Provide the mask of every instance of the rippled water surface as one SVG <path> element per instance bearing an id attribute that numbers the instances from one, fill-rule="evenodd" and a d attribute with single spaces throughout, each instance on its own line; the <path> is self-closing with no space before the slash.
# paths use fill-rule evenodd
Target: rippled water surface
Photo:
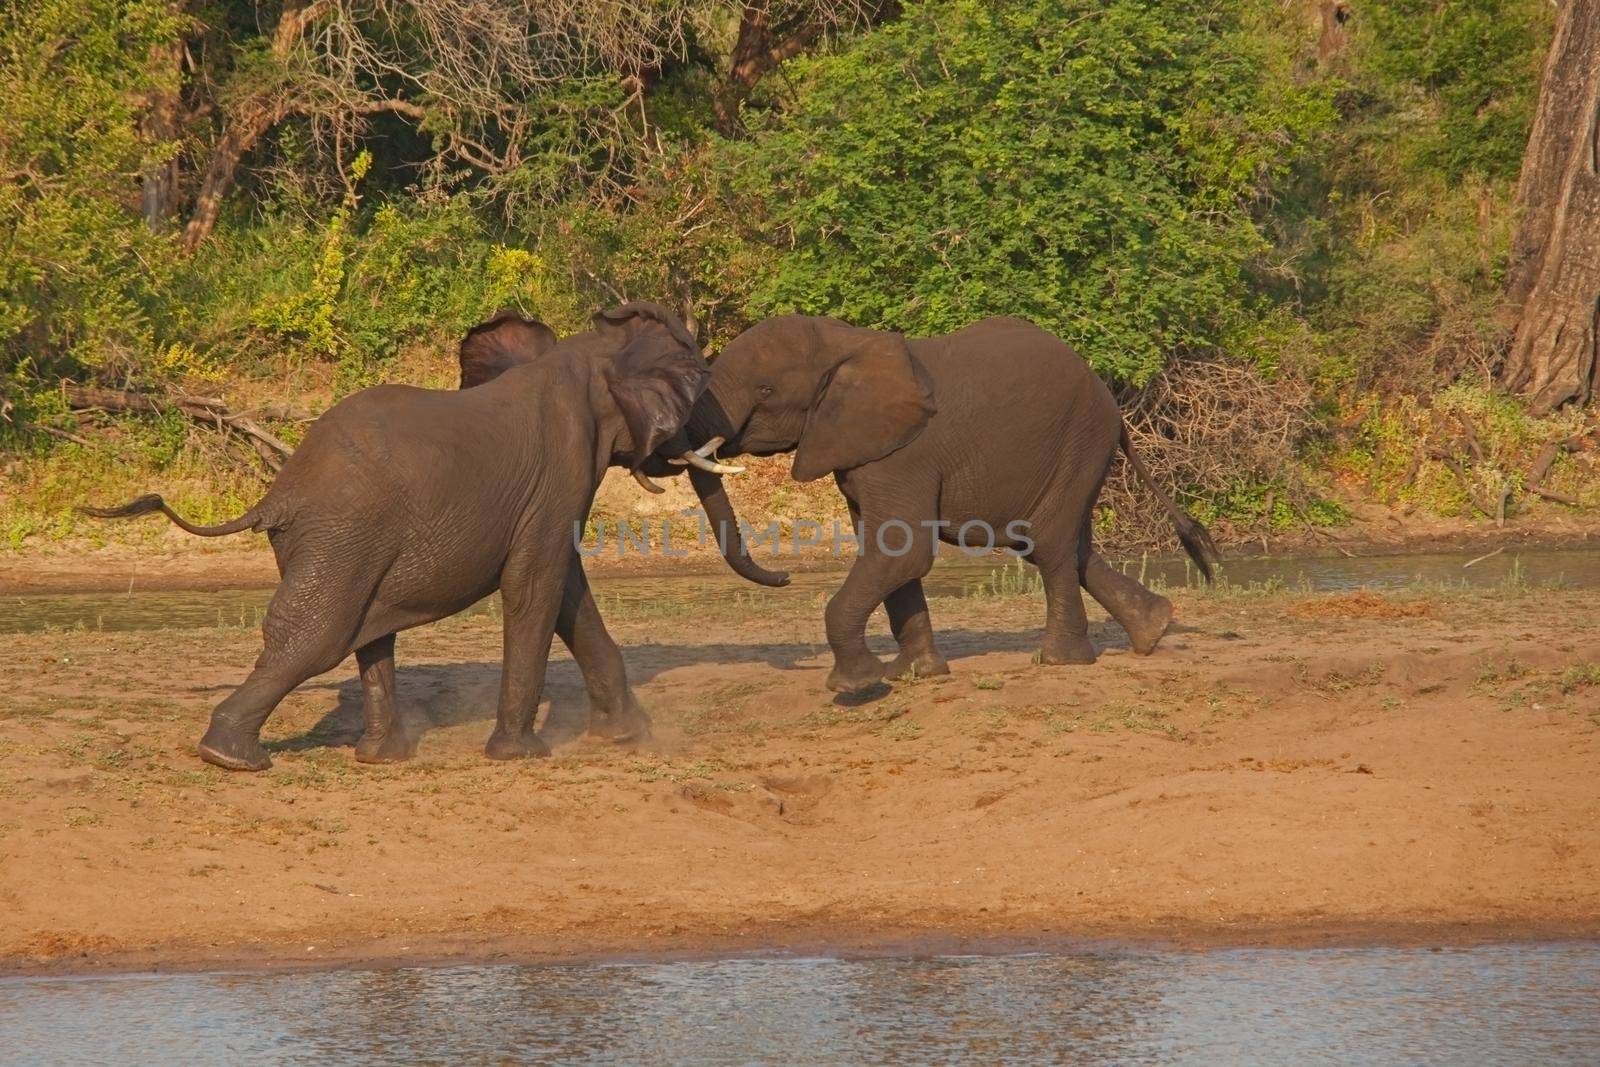
<path id="1" fill-rule="evenodd" d="M 1600 548 L 1503 551 L 1484 558 L 1479 552 L 1350 557 L 1261 557 L 1226 561 L 1221 580 L 1236 586 L 1275 584 L 1311 591 L 1334 592 L 1363 587 L 1393 590 L 1423 584 L 1457 584 L 1487 588 L 1511 583 L 1586 588 L 1600 587 Z M 0 591 L 0 633 L 33 632 L 53 628 L 111 631 L 226 626 L 257 626 L 273 590 L 268 588 L 208 591 L 103 593 L 9 596 Z M 811 598 L 836 589 L 844 574 L 843 566 L 823 571 L 796 573 L 788 590 L 762 590 L 729 573 L 637 576 L 600 574 L 592 581 L 604 615 L 621 620 L 637 606 L 665 601 L 730 601 L 752 598 Z M 947 546 L 924 586 L 929 596 L 950 597 L 1038 588 L 1035 570 L 1030 566 L 996 557 L 974 560 Z M 1182 558 L 1123 562 L 1121 568 L 1155 586 L 1181 586 L 1199 581 Z M 493 597 L 469 612 L 496 611 Z M 785 564 L 782 556 L 762 561 L 776 568 Z"/>
<path id="2" fill-rule="evenodd" d="M 1594 1064 L 1600 1061 L 1600 943 L 1488 946 L 1449 950 L 1387 948 L 1184 952 L 1124 951 L 1042 955 L 849 960 L 774 958 L 688 962 L 466 967 L 269 974 L 170 975 L 0 980 L 0 1058 L 9 1063 L 356 1063 L 430 1062 L 917 1063 L 1081 1062 L 1085 1063 Z"/>

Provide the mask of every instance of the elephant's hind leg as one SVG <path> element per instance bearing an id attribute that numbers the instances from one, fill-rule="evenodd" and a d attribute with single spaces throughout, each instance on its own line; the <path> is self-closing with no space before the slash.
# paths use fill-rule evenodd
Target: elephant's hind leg
<path id="1" fill-rule="evenodd" d="M 1034 524 L 1035 547 L 1027 558 L 1039 568 L 1046 597 L 1046 620 L 1040 662 L 1044 664 L 1087 664 L 1095 662 L 1098 654 L 1088 636 L 1088 624 L 1081 593 L 1082 572 L 1089 553 L 1089 510 L 1098 491 L 1097 484 L 1089 495 L 1064 498 L 1051 516 Z"/>
<path id="2" fill-rule="evenodd" d="M 260 771 L 272 764 L 259 738 L 262 726 L 280 701 L 303 682 L 338 665 L 348 655 L 373 585 L 352 578 L 342 584 L 286 574 L 268 608 L 263 627 L 264 651 L 244 682 L 214 709 L 208 728 L 197 748 L 202 760 L 227 769 Z"/>
<path id="3" fill-rule="evenodd" d="M 1096 552 L 1091 552 L 1083 570 L 1083 586 L 1128 633 L 1133 651 L 1141 655 L 1151 654 L 1167 629 L 1173 612 L 1171 601 L 1147 589 L 1138 582 L 1114 569 Z"/>
<path id="4" fill-rule="evenodd" d="M 282 665 L 259 663 L 238 688 L 214 709 L 209 725 L 196 750 L 203 761 L 230 770 L 259 771 L 271 767 L 271 760 L 259 739 L 260 730 L 266 719 L 285 696 L 313 673 L 291 670 Z"/>
<path id="5" fill-rule="evenodd" d="M 355 746 L 355 760 L 365 763 L 388 763 L 409 760 L 414 753 L 414 746 L 407 738 L 399 718 L 395 701 L 394 635 L 390 634 L 360 647 L 356 651 L 364 697 L 364 733 Z"/>
<path id="6" fill-rule="evenodd" d="M 927 603 L 920 578 L 902 585 L 884 599 L 884 607 L 889 619 L 892 632 L 900 648 L 899 654 L 885 670 L 885 678 L 896 679 L 911 675 L 918 677 L 932 677 L 950 674 L 948 663 L 936 645 Z"/>
<path id="7" fill-rule="evenodd" d="M 259 739 L 262 726 L 281 700 L 304 681 L 337 665 L 345 654 L 342 646 L 338 654 L 315 658 L 275 659 L 265 652 L 245 681 L 214 709 L 208 728 L 198 745 L 198 754 L 204 761 L 229 770 L 261 771 L 271 766 L 271 759 Z"/>

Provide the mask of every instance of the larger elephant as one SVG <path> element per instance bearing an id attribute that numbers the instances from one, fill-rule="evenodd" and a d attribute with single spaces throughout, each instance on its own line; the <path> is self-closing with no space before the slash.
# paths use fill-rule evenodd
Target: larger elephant
<path id="1" fill-rule="evenodd" d="M 1171 620 L 1171 603 L 1109 566 L 1092 547 L 1092 509 L 1120 445 L 1139 477 L 1164 502 L 1186 551 L 1209 579 L 1212 547 L 1208 533 L 1156 487 L 1132 447 L 1115 398 L 1068 344 L 1021 318 L 989 318 L 948 335 L 922 338 L 851 326 L 829 318 L 790 315 L 758 323 L 734 339 L 714 361 L 712 380 L 688 423 L 691 443 L 722 438 L 721 455 L 794 453 L 793 477 L 801 482 L 833 474 L 860 534 L 857 560 L 825 611 L 826 633 L 835 661 L 827 684 L 836 691 L 858 691 L 887 676 L 946 674 L 948 665 L 937 647 L 921 582 L 933 562 L 937 541 L 1017 550 L 1040 568 L 1047 601 L 1042 661 L 1049 664 L 1094 662 L 1080 588 L 1087 589 L 1128 632 L 1135 652 L 1151 653 Z M 886 669 L 865 642 L 866 620 L 882 603 L 901 651 Z"/>
<path id="2" fill-rule="evenodd" d="M 394 634 L 454 614 L 498 589 L 504 602 L 504 660 L 496 723 L 485 753 L 500 760 L 547 753 L 533 729 L 552 634 L 559 633 L 583 669 L 600 733 L 633 733 L 647 724 L 628 687 L 620 654 L 601 623 L 573 544 L 606 467 L 620 464 L 648 483 L 648 470 L 672 471 L 665 458 L 689 451 L 681 429 L 710 375 L 698 347 L 679 321 L 656 304 L 635 303 L 596 315 L 595 329 L 560 342 L 541 324 L 504 313 L 470 332 L 460 349 L 463 389 L 453 393 L 386 384 L 345 398 L 317 420 L 262 499 L 230 523 L 201 528 L 185 521 L 153 494 L 116 508 L 84 510 L 101 517 L 120 518 L 159 511 L 190 533 L 214 537 L 250 529 L 267 532 L 282 577 L 263 621 L 264 651 L 246 680 L 216 707 L 198 750 L 203 760 L 231 770 L 261 770 L 271 765 L 259 732 L 276 705 L 296 686 L 356 653 L 363 688 L 366 726 L 355 755 L 368 763 L 407 758 L 411 751 L 394 711 Z M 698 469 L 713 520 L 733 523 L 718 477 Z M 779 585 L 786 577 L 756 567 L 735 543 L 726 551 L 751 579 Z"/>

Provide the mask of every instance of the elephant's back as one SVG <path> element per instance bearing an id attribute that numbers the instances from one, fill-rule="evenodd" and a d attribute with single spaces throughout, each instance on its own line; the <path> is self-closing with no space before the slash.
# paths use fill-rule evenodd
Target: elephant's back
<path id="1" fill-rule="evenodd" d="M 1068 343 L 1028 321 L 1010 316 L 985 319 L 950 334 L 910 341 L 913 352 L 925 366 L 935 385 L 935 402 L 942 413 L 948 408 L 967 417 L 1003 420 L 1021 432 L 1059 430 L 1064 421 L 1077 425 L 1087 422 L 1102 430 L 1114 430 L 1120 421 L 1113 396 L 1080 355 Z M 1033 412 L 1047 424 L 1031 426 Z"/>
<path id="2" fill-rule="evenodd" d="M 474 555 L 478 545 L 493 556 L 515 520 L 516 503 L 505 498 L 520 495 L 528 479 L 520 461 L 528 449 L 495 437 L 494 397 L 385 384 L 350 395 L 318 419 L 285 465 L 269 495 L 281 525 L 292 530 L 287 539 L 298 542 L 358 537 L 369 550 L 401 558 Z"/>
<path id="3" fill-rule="evenodd" d="M 1121 419 L 1112 395 L 1068 344 L 1023 319 L 988 319 L 948 335 L 911 342 L 913 354 L 922 362 L 933 384 L 936 412 L 922 440 L 912 445 L 941 472 L 940 517 L 952 522 L 984 521 L 997 530 L 1013 519 L 1042 520 L 1042 509 L 1099 480 L 1117 448 Z"/>

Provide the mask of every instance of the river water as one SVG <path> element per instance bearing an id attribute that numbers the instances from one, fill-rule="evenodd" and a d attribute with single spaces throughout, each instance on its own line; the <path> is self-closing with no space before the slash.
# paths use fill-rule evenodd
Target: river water
<path id="1" fill-rule="evenodd" d="M 857 1063 L 1534 1064 L 1600 1064 L 1600 943 L 1552 943 L 1459 948 L 1238 949 L 1196 952 L 1132 950 L 1055 954 L 868 959 L 766 958 L 685 962 L 470 966 L 261 974 L 177 974 L 0 980 L 0 1060 L 12 1064 L 228 1063 L 232 1064 L 527 1063 Z"/>
<path id="2" fill-rule="evenodd" d="M 1257 557 L 1227 561 L 1220 572 L 1220 582 L 1237 587 L 1281 586 L 1315 592 L 1338 592 L 1362 587 L 1389 590 L 1445 584 L 1480 588 L 1517 584 L 1600 588 L 1600 548 L 1507 550 L 1484 557 L 1482 553 L 1403 554 L 1354 557 Z M 202 591 L 19 595 L 0 594 L 0 634 L 60 629 L 114 631 L 225 626 L 257 626 L 272 592 L 271 588 Z M 729 573 L 639 576 L 599 574 L 592 581 L 604 615 L 620 619 L 642 605 L 665 600 L 704 602 L 747 600 L 753 597 L 811 597 L 837 589 L 845 571 L 838 569 L 795 573 L 790 589 L 762 590 Z M 1014 559 L 1008 561 L 995 557 L 973 560 L 948 546 L 923 586 L 930 597 L 958 597 L 1038 587 L 1035 569 Z M 1125 560 L 1120 567 L 1156 587 L 1183 587 L 1200 581 L 1184 559 Z M 468 612 L 497 611 L 493 597 Z M 762 562 L 782 568 L 784 557 Z"/>

